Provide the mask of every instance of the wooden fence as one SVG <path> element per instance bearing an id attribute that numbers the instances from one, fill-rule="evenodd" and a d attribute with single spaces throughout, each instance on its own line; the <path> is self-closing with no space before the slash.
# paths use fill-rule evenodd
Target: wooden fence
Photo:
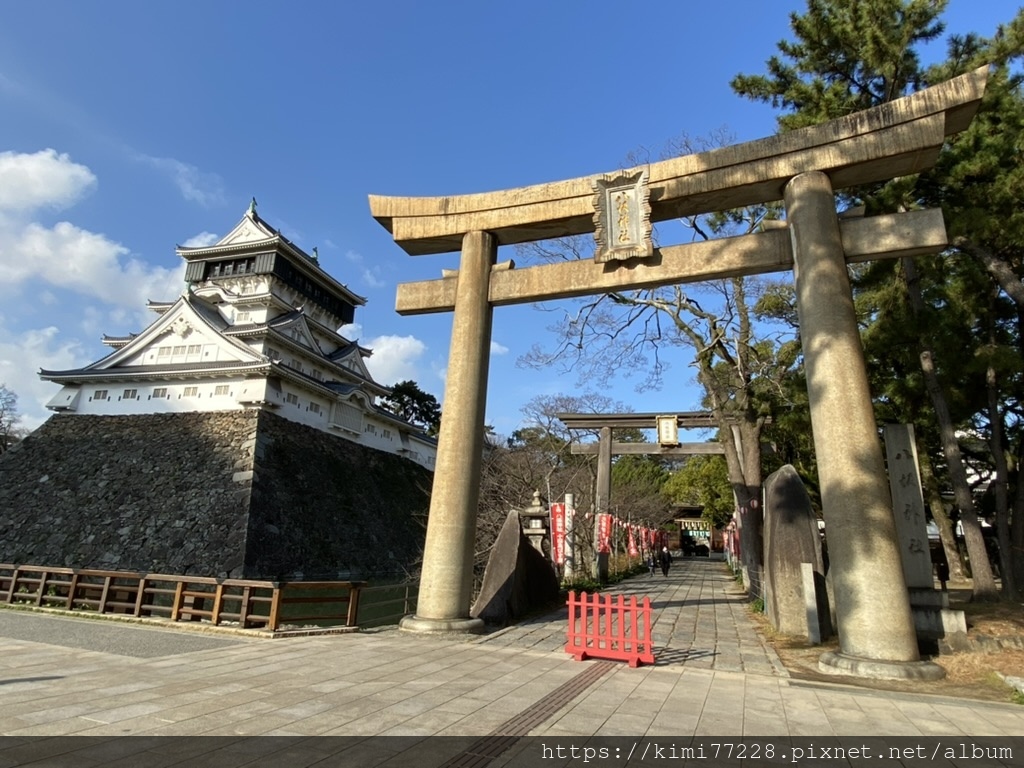
<path id="1" fill-rule="evenodd" d="M 223 579 L 129 572 L 0 564 L 0 602 L 73 611 L 79 610 L 103 614 L 164 618 L 173 621 L 207 621 L 216 626 L 232 621 L 242 628 L 260 628 L 276 633 L 284 626 L 312 623 L 321 626 L 356 626 L 360 592 L 365 583 L 360 581 L 275 582 L 266 580 Z"/>

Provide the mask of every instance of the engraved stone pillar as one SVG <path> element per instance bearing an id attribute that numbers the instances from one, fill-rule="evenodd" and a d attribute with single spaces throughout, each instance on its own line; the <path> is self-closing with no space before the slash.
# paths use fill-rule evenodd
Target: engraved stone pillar
<path id="1" fill-rule="evenodd" d="M 872 408 L 864 358 L 855 315 L 831 184 L 825 173 L 809 172 L 793 178 L 785 187 L 785 203 L 793 247 L 795 284 L 812 424 L 836 606 L 840 652 L 823 654 L 818 666 L 825 672 L 883 678 L 934 679 L 943 675 L 942 667 L 920 660 L 903 573 L 881 447 Z"/>
<path id="2" fill-rule="evenodd" d="M 444 403 L 429 515 L 420 588 L 416 615 L 403 618 L 400 626 L 403 630 L 428 633 L 481 631 L 484 622 L 469 615 L 472 592 L 472 574 L 483 438 L 493 308 L 488 299 L 490 272 L 496 258 L 497 244 L 494 236 L 483 232 L 470 232 L 464 236 L 456 294 Z"/>
<path id="3" fill-rule="evenodd" d="M 609 504 L 611 483 L 612 431 L 610 427 L 601 427 L 599 435 L 599 448 L 596 483 L 595 504 L 595 533 L 594 537 L 595 557 L 595 566 L 594 575 L 602 584 L 607 581 L 609 574 L 609 555 L 599 551 L 599 537 L 596 530 L 598 515 L 609 512 Z"/>
<path id="4" fill-rule="evenodd" d="M 934 589 L 933 572 L 927 535 L 925 506 L 919 472 L 914 428 L 912 424 L 888 424 L 883 426 L 883 434 L 889 469 L 890 490 L 892 494 L 894 514 L 905 580 L 909 590 L 921 589 L 930 591 Z"/>

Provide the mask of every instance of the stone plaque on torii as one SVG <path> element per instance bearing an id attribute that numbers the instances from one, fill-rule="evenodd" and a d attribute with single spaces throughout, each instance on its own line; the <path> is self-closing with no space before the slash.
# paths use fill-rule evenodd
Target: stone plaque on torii
<path id="1" fill-rule="evenodd" d="M 620 199 L 608 194 L 615 210 L 594 209 L 605 174 L 488 193 L 424 198 L 369 196 L 371 212 L 410 256 L 461 251 L 460 268 L 438 279 L 398 285 L 396 308 L 401 315 L 454 311 L 448 371 L 417 612 L 401 623 L 404 630 L 423 632 L 467 631 L 480 627 L 469 615 L 492 315 L 499 306 L 793 269 L 823 507 L 829 538 L 841 651 L 823 656 L 820 664 L 830 672 L 895 677 L 940 676 L 942 668 L 920 660 L 898 553 L 892 509 L 847 272 L 847 263 L 941 252 L 947 242 L 941 211 L 931 210 L 839 221 L 833 190 L 919 173 L 933 166 L 946 138 L 967 128 L 984 94 L 986 67 L 918 93 L 817 126 L 738 145 L 645 165 L 620 174 L 647 173 L 642 183 Z M 516 269 L 495 269 L 498 246 L 594 232 L 595 216 L 629 238 L 642 231 L 642 215 L 654 222 L 783 199 L 787 226 L 761 233 L 658 248 L 622 261 L 605 245 L 607 261 L 582 260 Z M 645 241 L 633 245 L 646 252 Z"/>

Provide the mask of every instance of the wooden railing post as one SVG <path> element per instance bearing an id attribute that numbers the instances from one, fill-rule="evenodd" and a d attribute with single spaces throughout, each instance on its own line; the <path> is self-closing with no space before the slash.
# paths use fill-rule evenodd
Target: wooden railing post
<path id="1" fill-rule="evenodd" d="M 281 598 L 285 585 L 279 585 L 274 587 L 272 595 L 268 625 L 269 631 L 276 631 L 279 624 L 279 617 Z"/>
<path id="2" fill-rule="evenodd" d="M 16 567 L 13 570 L 6 600 L 7 603 L 12 603 L 19 577 L 20 569 Z"/>
<path id="3" fill-rule="evenodd" d="M 358 626 L 358 612 L 360 593 L 362 582 L 353 582 L 349 591 L 349 598 L 346 627 Z"/>
<path id="4" fill-rule="evenodd" d="M 216 584 L 210 621 L 215 626 L 219 625 L 222 606 L 223 592 L 223 583 Z"/>
<path id="5" fill-rule="evenodd" d="M 44 569 L 41 574 L 36 596 L 36 606 L 41 606 L 43 601 L 47 579 L 49 574 Z"/>
<path id="6" fill-rule="evenodd" d="M 65 610 L 72 610 L 73 608 L 78 585 L 79 575 L 76 571 L 72 574 L 65 605 Z"/>

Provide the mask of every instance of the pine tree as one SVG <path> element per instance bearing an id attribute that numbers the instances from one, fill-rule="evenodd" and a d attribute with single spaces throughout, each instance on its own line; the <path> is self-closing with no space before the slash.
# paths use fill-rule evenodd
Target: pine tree
<path id="1" fill-rule="evenodd" d="M 974 36 L 951 39 L 949 60 L 942 66 L 924 70 L 914 47 L 938 37 L 945 29 L 939 17 L 947 3 L 922 0 L 809 0 L 806 14 L 790 14 L 795 40 L 778 43 L 781 54 L 767 61 L 767 75 L 738 75 L 731 84 L 736 92 L 784 110 L 777 120 L 782 131 L 819 123 L 894 99 L 992 60 L 999 64 L 980 114 L 968 132 L 952 141 L 935 171 L 919 178 L 901 179 L 873 189 L 845 191 L 846 203 L 864 203 L 869 213 L 903 210 L 920 205 L 943 204 L 958 249 L 984 265 L 1010 296 L 1020 286 L 1019 249 L 1024 240 L 1019 208 L 1021 171 L 1020 84 L 1009 76 L 1006 63 L 1021 54 L 1022 13 L 991 42 Z M 961 382 L 949 385 L 949 373 L 964 379 L 948 365 L 944 383 L 935 328 L 943 325 L 929 322 L 927 301 L 929 266 L 909 259 L 879 267 L 894 280 L 892 297 L 906 305 L 903 327 L 915 328 L 921 380 L 931 400 L 947 465 L 961 513 L 974 577 L 975 597 L 990 597 L 996 591 L 976 514 L 948 396 Z M 984 407 L 997 430 L 1000 410 L 998 402 Z M 1010 226 L 1004 227 L 989 207 L 996 201 Z M 873 323 L 885 323 L 891 304 L 872 319 Z M 999 372 L 992 367 L 989 388 L 997 386 Z M 1024 514 L 1024 494 L 1018 492 L 1021 514 L 1014 515 L 1019 522 Z M 1004 583 L 1013 593 L 1015 580 L 1004 573 Z M 1014 527 L 1024 544 L 1024 521 Z M 989 292 L 982 289 L 979 299 L 987 306 Z M 992 451 L 1001 450 L 1006 438 L 1000 437 Z M 977 317 L 993 316 L 979 306 Z"/>

